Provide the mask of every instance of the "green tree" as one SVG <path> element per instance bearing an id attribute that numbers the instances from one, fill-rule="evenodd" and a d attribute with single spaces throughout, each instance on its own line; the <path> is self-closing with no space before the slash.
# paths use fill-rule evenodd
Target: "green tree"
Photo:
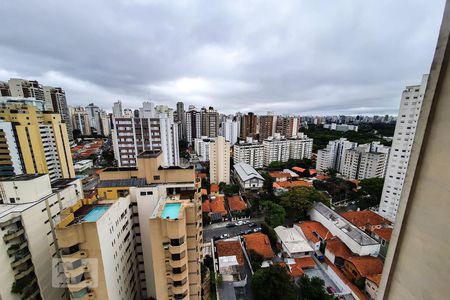
<path id="1" fill-rule="evenodd" d="M 300 300 L 332 300 L 335 298 L 326 292 L 324 285 L 324 281 L 318 277 L 314 277 L 310 279 L 308 276 L 303 276 L 299 279 L 298 284 L 299 288 L 298 289 L 298 295 Z"/>
<path id="2" fill-rule="evenodd" d="M 255 272 L 260 269 L 263 261 L 264 261 L 264 257 L 252 250 L 249 251 L 249 256 L 251 263 L 252 268 L 254 272 Z"/>
<path id="3" fill-rule="evenodd" d="M 372 201 L 370 202 L 374 202 L 374 206 L 380 203 L 384 182 L 384 178 L 368 178 L 370 179 L 365 179 L 361 180 L 359 184 L 361 192 L 365 194 L 365 195 L 369 195 Z"/>
<path id="4" fill-rule="evenodd" d="M 327 205 L 329 205 L 329 202 L 327 198 L 313 187 L 304 186 L 295 188 L 294 188 L 284 194 L 281 198 L 280 204 L 283 206 L 290 216 L 294 217 L 298 217 L 302 219 L 307 219 L 307 211 L 313 208 L 315 202 L 322 202 Z"/>
<path id="5" fill-rule="evenodd" d="M 266 210 L 266 216 L 265 220 L 267 224 L 274 228 L 280 225 L 284 224 L 286 213 L 285 209 L 281 206 L 273 202 L 267 201 L 262 204 L 262 205 Z"/>
<path id="6" fill-rule="evenodd" d="M 263 187 L 264 191 L 270 196 L 273 196 L 273 183 L 274 181 L 272 177 L 267 173 L 263 173 L 262 176 L 264 179 Z"/>
<path id="7" fill-rule="evenodd" d="M 223 185 L 221 189 L 225 195 L 230 196 L 234 195 L 235 194 L 239 193 L 239 186 L 234 184 L 231 184 L 227 185 Z"/>
<path id="8" fill-rule="evenodd" d="M 273 265 L 266 268 L 261 268 L 254 273 L 252 281 L 252 289 L 256 299 L 263 300 L 283 299 L 286 300 L 296 300 L 296 294 L 295 287 L 288 272 L 286 268 L 279 265 Z"/>
<path id="9" fill-rule="evenodd" d="M 262 223 L 261 225 L 262 233 L 266 234 L 268 237 L 270 241 L 272 248 L 275 252 L 278 252 L 277 249 L 276 245 L 277 241 L 277 237 L 275 232 L 274 229 L 265 223 Z"/>

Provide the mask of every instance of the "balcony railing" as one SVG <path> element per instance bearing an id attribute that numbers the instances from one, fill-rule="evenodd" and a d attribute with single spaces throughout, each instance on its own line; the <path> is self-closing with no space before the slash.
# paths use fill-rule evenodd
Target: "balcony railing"
<path id="1" fill-rule="evenodd" d="M 76 292 L 81 290 L 85 288 L 89 288 L 91 287 L 93 283 L 91 279 L 89 278 L 90 279 L 85 279 L 79 282 L 80 283 L 70 284 L 70 282 L 67 286 L 70 292 Z"/>
<path id="2" fill-rule="evenodd" d="M 79 259 L 84 259 L 88 257 L 88 251 L 83 249 L 81 250 L 79 250 L 70 254 L 62 254 L 61 257 L 63 262 L 71 262 L 75 261 Z"/>
<path id="3" fill-rule="evenodd" d="M 24 253 L 24 255 L 16 255 L 16 260 L 11 263 L 11 266 L 14 268 L 21 265 L 21 264 L 25 263 L 29 260 L 31 259 L 31 255 L 28 251 L 27 253 Z"/>
<path id="4" fill-rule="evenodd" d="M 23 241 L 23 242 L 11 245 L 6 252 L 10 255 L 14 254 L 19 251 L 23 249 L 28 246 L 28 245 L 27 241 Z"/>
<path id="5" fill-rule="evenodd" d="M 95 293 L 91 290 L 89 288 L 85 288 L 79 291 L 73 292 L 70 293 L 71 299 L 82 300 L 88 300 L 95 299 Z"/>
<path id="6" fill-rule="evenodd" d="M 34 269 L 33 265 L 30 265 L 29 267 L 24 270 L 19 271 L 18 274 L 17 272 L 15 276 L 14 276 L 16 280 L 18 280 L 22 278 L 23 278 L 28 275 L 34 271 Z"/>
<path id="7" fill-rule="evenodd" d="M 5 242 L 9 241 L 22 235 L 23 233 L 24 235 L 24 229 L 22 228 L 17 228 L 19 229 L 12 230 L 8 230 L 7 234 L 5 234 L 3 238 Z"/>

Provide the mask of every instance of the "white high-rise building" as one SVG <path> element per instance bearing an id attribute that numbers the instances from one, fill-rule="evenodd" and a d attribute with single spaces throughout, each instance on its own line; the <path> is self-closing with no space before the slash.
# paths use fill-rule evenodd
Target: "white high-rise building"
<path id="1" fill-rule="evenodd" d="M 338 171 L 341 169 L 341 161 L 343 160 L 345 152 L 350 149 L 357 147 L 357 143 L 351 142 L 345 138 L 341 138 L 338 140 L 330 141 L 325 149 L 318 150 L 317 157 L 316 168 L 319 172 L 323 172 L 328 169 L 334 169 Z"/>
<path id="2" fill-rule="evenodd" d="M 200 138 L 196 138 L 194 141 L 194 149 L 200 161 L 205 162 L 205 161 L 209 161 L 209 157 L 210 147 L 212 143 L 214 143 L 215 138 L 209 138 L 205 136 L 204 136 Z"/>
<path id="3" fill-rule="evenodd" d="M 215 142 L 211 144 L 210 149 L 210 183 L 218 183 L 223 182 L 226 184 L 230 184 L 230 142 L 225 141 L 224 137 L 218 136 L 215 140 Z"/>
<path id="4" fill-rule="evenodd" d="M 47 299 L 51 300 L 68 299 L 68 291 L 52 285 L 65 282 L 63 274 L 56 269 L 57 265 L 53 259 L 59 257 L 58 249 L 59 243 L 55 234 L 55 225 L 61 221 L 63 211 L 84 197 L 80 179 L 62 179 L 51 183 L 48 175 L 28 174 L 4 178 L 0 182 L 0 236 L 2 240 L 0 244 L 0 259 L 1 263 L 0 282 L 0 299 Z"/>
<path id="5" fill-rule="evenodd" d="M 288 139 L 289 145 L 289 159 L 303 159 L 305 158 L 310 159 L 312 155 L 312 153 L 313 139 L 309 138 L 305 135 L 303 133 L 299 133 L 295 136 L 297 137 L 290 138 Z"/>
<path id="6" fill-rule="evenodd" d="M 257 141 L 253 141 L 252 137 L 248 137 L 246 141 L 241 141 L 233 145 L 233 158 L 234 164 L 243 163 L 247 164 L 254 168 L 259 169 L 263 167 L 264 163 L 264 146 Z"/>
<path id="7" fill-rule="evenodd" d="M 114 102 L 113 107 L 113 117 L 115 117 L 119 118 L 123 117 L 123 113 L 122 104 L 120 100 L 116 101 L 118 102 Z"/>
<path id="8" fill-rule="evenodd" d="M 424 74 L 420 85 L 410 86 L 406 87 L 402 94 L 400 105 L 389 161 L 379 209 L 379 214 L 391 221 L 395 221 L 405 176 L 409 161 L 410 153 L 414 139 L 417 123 L 421 109 L 424 95 L 426 88 L 428 79 L 428 75 Z"/>
<path id="9" fill-rule="evenodd" d="M 156 115 L 154 103 L 150 102 L 143 102 L 143 107 L 139 109 L 139 117 L 144 118 L 154 118 Z"/>
<path id="10" fill-rule="evenodd" d="M 85 107 L 85 109 L 89 116 L 89 119 L 91 127 L 96 129 L 97 133 L 101 133 L 100 116 L 100 108 L 96 105 L 94 103 L 90 103 L 89 105 Z"/>
<path id="11" fill-rule="evenodd" d="M 274 136 L 264 140 L 263 142 L 264 154 L 264 166 L 268 166 L 272 162 L 277 161 L 281 162 L 285 162 L 289 160 L 290 150 L 290 145 L 289 140 L 279 135 L 277 132 Z"/>
<path id="12" fill-rule="evenodd" d="M 222 123 L 222 133 L 226 140 L 230 142 L 231 145 L 234 145 L 237 141 L 239 134 L 239 127 L 238 122 L 231 120 L 233 119 L 228 118 L 223 122 Z"/>

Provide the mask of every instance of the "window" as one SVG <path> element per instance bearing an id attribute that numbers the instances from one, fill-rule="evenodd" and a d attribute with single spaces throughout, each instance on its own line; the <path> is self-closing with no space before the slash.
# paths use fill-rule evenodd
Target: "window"
<path id="1" fill-rule="evenodd" d="M 15 198 L 10 198 L 10 203 L 15 203 Z"/>
<path id="2" fill-rule="evenodd" d="M 146 194 L 146 192 L 140 192 L 141 197 L 142 196 L 145 196 Z"/>
<path id="3" fill-rule="evenodd" d="M 152 177 L 154 178 L 152 179 L 156 180 L 160 180 L 160 176 L 158 175 Z"/>

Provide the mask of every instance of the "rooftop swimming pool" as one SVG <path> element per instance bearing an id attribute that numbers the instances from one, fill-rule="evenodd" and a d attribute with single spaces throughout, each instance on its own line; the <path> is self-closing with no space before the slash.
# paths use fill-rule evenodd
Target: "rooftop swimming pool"
<path id="1" fill-rule="evenodd" d="M 181 207 L 181 203 L 166 203 L 163 210 L 161 217 L 161 218 L 166 219 L 174 219 L 178 218 Z"/>
<path id="2" fill-rule="evenodd" d="M 95 222 L 108 210 L 110 206 L 108 205 L 103 205 L 101 206 L 97 206 L 92 209 L 83 219 L 84 222 Z"/>

